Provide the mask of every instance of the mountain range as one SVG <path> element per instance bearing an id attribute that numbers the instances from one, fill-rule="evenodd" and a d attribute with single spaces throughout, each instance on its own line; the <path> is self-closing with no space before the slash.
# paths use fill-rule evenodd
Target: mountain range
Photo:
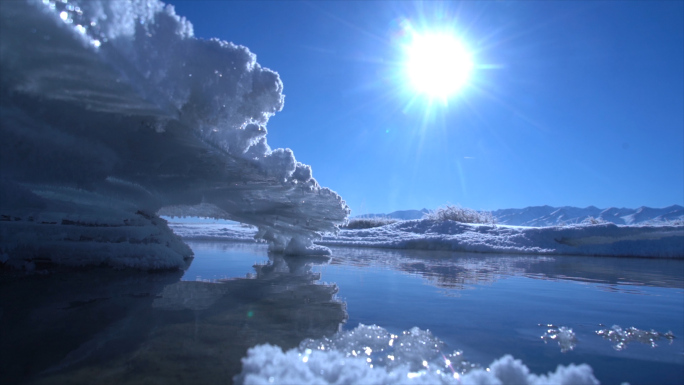
<path id="1" fill-rule="evenodd" d="M 556 207 L 546 206 L 534 206 L 517 209 L 500 209 L 491 212 L 499 224 L 539 227 L 566 224 L 579 223 L 589 218 L 594 218 L 621 225 L 629 225 L 650 222 L 684 220 L 684 206 L 674 205 L 663 208 L 654 208 L 643 206 L 636 209 L 611 207 L 603 209 L 592 206 L 581 208 L 568 206 Z M 387 217 L 405 220 L 422 218 L 429 210 L 425 209 L 419 210 L 407 210 L 397 211 L 387 214 L 365 214 L 357 217 Z"/>

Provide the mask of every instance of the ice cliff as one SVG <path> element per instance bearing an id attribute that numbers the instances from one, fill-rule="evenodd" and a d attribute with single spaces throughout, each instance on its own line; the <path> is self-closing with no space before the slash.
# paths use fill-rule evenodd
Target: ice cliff
<path id="1" fill-rule="evenodd" d="M 175 14 L 173 7 L 154 0 L 120 1 L 26 0 L 0 3 L 0 134 L 3 142 L 0 157 L 0 262 L 29 269 L 46 262 L 74 265 L 100 264 L 148 269 L 181 267 L 192 253 L 157 215 L 198 215 L 229 219 L 258 226 L 257 237 L 268 241 L 273 251 L 297 254 L 322 254 L 328 250 L 313 244 L 321 232 L 334 232 L 350 213 L 346 203 L 334 192 L 317 184 L 310 167 L 297 161 L 290 149 L 271 149 L 266 141 L 268 119 L 284 107 L 283 85 L 277 73 L 260 66 L 249 49 L 224 41 L 195 39 L 191 23 Z"/>

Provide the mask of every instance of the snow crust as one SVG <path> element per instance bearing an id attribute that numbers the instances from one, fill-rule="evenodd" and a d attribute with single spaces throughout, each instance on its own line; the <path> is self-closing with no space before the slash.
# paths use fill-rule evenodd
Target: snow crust
<path id="1" fill-rule="evenodd" d="M 436 221 L 425 219 L 398 222 L 377 228 L 358 230 L 342 230 L 336 235 L 327 235 L 319 243 L 325 245 L 434 250 L 495 253 L 578 255 L 677 258 L 684 258 L 684 226 L 621 226 L 610 224 L 560 226 L 535 228 L 515 226 L 466 224 L 452 221 Z"/>
<path id="2" fill-rule="evenodd" d="M 290 149 L 271 149 L 266 141 L 268 119 L 284 107 L 283 85 L 277 73 L 257 64 L 255 55 L 245 47 L 218 40 L 195 39 L 192 24 L 176 14 L 173 7 L 156 0 L 115 1 L 93 0 L 25 0 L 0 3 L 0 134 L 4 140 L 0 158 L 0 227 L 2 260 L 28 266 L 37 258 L 49 263 L 101 264 L 144 268 L 181 267 L 191 254 L 157 215 L 197 215 L 236 220 L 258 227 L 257 237 L 268 241 L 275 252 L 323 254 L 329 250 L 313 244 L 321 232 L 335 232 L 350 210 L 337 193 L 318 185 L 309 166 L 297 161 Z M 132 239 L 149 239 L 142 247 Z"/>
<path id="3" fill-rule="evenodd" d="M 532 374 L 522 362 L 508 355 L 494 361 L 485 369 L 468 362 L 460 351 L 447 354 L 443 353 L 444 344 L 429 332 L 417 328 L 395 335 L 380 327 L 360 325 L 352 330 L 338 333 L 330 338 L 303 341 L 298 348 L 284 351 L 279 347 L 267 344 L 256 346 L 248 350 L 247 356 L 242 360 L 243 366 L 242 372 L 233 379 L 238 384 L 433 384 L 449 384 L 498 385 L 505 384 L 528 385 L 536 384 L 595 385 L 599 383 L 593 374 L 591 367 L 585 364 L 560 366 L 553 372 L 540 375 Z"/>

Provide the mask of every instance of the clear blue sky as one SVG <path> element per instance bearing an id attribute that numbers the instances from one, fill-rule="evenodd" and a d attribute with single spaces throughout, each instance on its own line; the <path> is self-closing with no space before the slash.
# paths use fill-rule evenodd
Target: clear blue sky
<path id="1" fill-rule="evenodd" d="M 319 183 L 338 192 L 352 208 L 352 215 L 408 209 L 433 208 L 448 202 L 477 209 L 515 208 L 533 205 L 619 207 L 684 205 L 684 1 L 551 1 L 443 2 L 337 1 L 333 2 L 201 1 L 172 1 L 178 14 L 192 21 L 197 38 L 216 37 L 249 47 L 261 65 L 277 71 L 284 83 L 285 108 L 268 122 L 270 147 L 290 147 L 299 161 L 310 164 Z M 400 20 L 408 20 L 419 30 L 447 25 L 456 30 L 473 55 L 475 66 L 469 84 L 446 105 L 434 102 L 429 111 L 425 97 L 417 97 L 397 74 L 403 63 Z"/>

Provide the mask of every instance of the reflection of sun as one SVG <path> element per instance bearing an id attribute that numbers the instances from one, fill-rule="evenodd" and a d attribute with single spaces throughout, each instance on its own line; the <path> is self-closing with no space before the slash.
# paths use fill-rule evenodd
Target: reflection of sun
<path id="1" fill-rule="evenodd" d="M 474 66 L 470 55 L 463 45 L 455 36 L 444 33 L 430 33 L 428 34 L 413 34 L 411 42 L 406 48 L 406 60 L 405 69 L 408 80 L 415 91 L 431 98 L 437 98 L 446 99 L 460 90 L 467 82 L 471 71 Z"/>

